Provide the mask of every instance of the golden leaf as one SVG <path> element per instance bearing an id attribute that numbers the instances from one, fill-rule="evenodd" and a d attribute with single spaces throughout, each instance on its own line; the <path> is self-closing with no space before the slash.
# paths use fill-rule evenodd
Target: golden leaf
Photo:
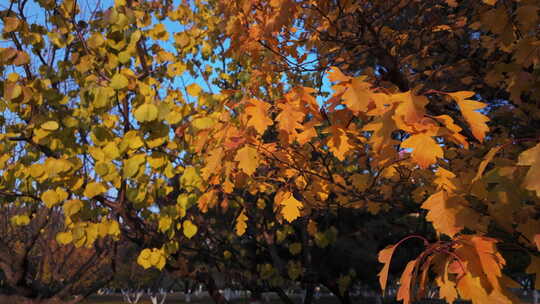
<path id="1" fill-rule="evenodd" d="M 430 136 L 424 133 L 412 135 L 401 143 L 401 148 L 413 149 L 412 153 L 412 157 L 415 162 L 422 168 L 426 168 L 430 165 L 434 164 L 438 158 L 443 158 L 444 154 L 442 149 L 440 145 Z"/>

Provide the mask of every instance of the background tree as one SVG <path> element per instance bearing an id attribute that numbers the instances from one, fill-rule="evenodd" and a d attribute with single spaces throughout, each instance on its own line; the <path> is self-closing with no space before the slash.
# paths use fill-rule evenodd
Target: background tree
<path id="1" fill-rule="evenodd" d="M 77 303 L 107 284 L 112 278 L 113 272 L 111 268 L 114 245 L 109 241 L 101 240 L 89 247 L 77 248 L 73 245 L 61 245 L 55 239 L 59 231 L 63 229 L 63 214 L 43 207 L 36 208 L 29 204 L 20 202 L 18 207 L 15 203 L 3 205 L 1 210 L 2 224 L 0 229 L 2 252 L 0 259 L 0 273 L 2 280 L 0 300 L 7 302 L 12 301 L 19 303 Z"/>

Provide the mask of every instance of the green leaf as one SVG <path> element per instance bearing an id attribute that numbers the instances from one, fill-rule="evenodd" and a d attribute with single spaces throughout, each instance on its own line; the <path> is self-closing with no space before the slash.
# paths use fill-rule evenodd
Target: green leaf
<path id="1" fill-rule="evenodd" d="M 127 77 L 122 74 L 118 73 L 119 74 L 115 74 L 111 80 L 110 85 L 113 89 L 120 90 L 128 86 L 129 82 L 127 78 Z"/>
<path id="2" fill-rule="evenodd" d="M 134 113 L 135 118 L 140 122 L 147 122 L 152 121 L 156 119 L 158 115 L 158 108 L 153 104 L 145 103 L 137 108 Z"/>

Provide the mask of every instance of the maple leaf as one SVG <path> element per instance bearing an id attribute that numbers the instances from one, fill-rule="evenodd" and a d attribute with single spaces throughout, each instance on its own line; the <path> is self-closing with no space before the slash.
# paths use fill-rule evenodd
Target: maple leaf
<path id="1" fill-rule="evenodd" d="M 339 160 L 344 161 L 346 153 L 348 153 L 353 147 L 349 142 L 349 138 L 344 130 L 344 129 L 338 127 L 333 125 L 324 131 L 331 134 L 329 138 L 327 145 L 328 145 L 329 149 Z"/>
<path id="2" fill-rule="evenodd" d="M 440 297 L 445 299 L 447 303 L 453 303 L 457 299 L 458 295 L 457 291 L 455 287 L 455 284 L 447 279 L 443 280 L 441 277 L 437 277 L 436 282 L 439 287 L 439 293 Z"/>
<path id="3" fill-rule="evenodd" d="M 363 81 L 366 78 L 362 76 L 361 77 L 353 78 L 351 82 L 347 87 L 347 89 L 342 96 L 343 100 L 343 104 L 347 105 L 350 110 L 356 113 L 361 112 L 366 112 L 371 102 L 371 89 L 370 91 L 371 84 Z"/>
<path id="4" fill-rule="evenodd" d="M 337 67 L 331 67 L 329 72 L 327 73 L 328 75 L 328 79 L 332 82 L 345 82 L 349 80 L 350 78 L 341 72 L 341 70 Z"/>
<path id="5" fill-rule="evenodd" d="M 448 235 L 453 236 L 463 229 L 463 226 L 458 225 L 456 218 L 459 211 L 458 209 L 448 207 L 447 204 L 448 196 L 446 191 L 442 190 L 432 195 L 422 204 L 422 208 L 428 210 L 426 218 L 428 221 L 432 222 L 434 227 L 439 233 L 443 233 Z"/>
<path id="6" fill-rule="evenodd" d="M 488 164 L 492 161 L 494 157 L 503 146 L 502 145 L 490 149 L 489 151 L 481 162 L 478 168 L 477 172 L 475 176 L 471 182 L 471 184 L 475 182 L 481 178 Z"/>
<path id="7" fill-rule="evenodd" d="M 256 170 L 259 164 L 260 160 L 259 152 L 254 148 L 246 144 L 244 147 L 238 150 L 236 155 L 235 160 L 239 162 L 238 167 L 248 175 L 252 175 Z"/>
<path id="8" fill-rule="evenodd" d="M 281 213 L 285 219 L 289 222 L 293 221 L 300 216 L 300 209 L 304 206 L 301 202 L 295 199 L 294 195 L 290 192 L 285 192 L 278 197 L 276 194 L 276 202 L 283 206 Z"/>
<path id="9" fill-rule="evenodd" d="M 268 113 L 271 106 L 265 102 L 255 99 L 251 99 L 246 106 L 245 113 L 250 116 L 246 125 L 254 127 L 259 134 L 263 134 L 267 128 L 269 126 L 273 124 L 273 121 L 268 117 Z"/>
<path id="10" fill-rule="evenodd" d="M 437 158 L 443 158 L 444 153 L 440 145 L 430 136 L 424 133 L 414 134 L 401 143 L 401 148 L 406 148 L 413 149 L 412 153 L 412 157 L 415 162 L 422 168 L 426 168 L 430 165 L 435 163 Z"/>
<path id="11" fill-rule="evenodd" d="M 400 286 L 398 291 L 397 298 L 399 300 L 403 300 L 403 304 L 408 304 L 412 301 L 411 294 L 411 283 L 413 279 L 413 272 L 416 266 L 417 260 L 412 260 L 414 261 L 409 261 L 406 267 L 401 276 L 400 281 Z"/>
<path id="12" fill-rule="evenodd" d="M 528 170 L 523 183 L 526 189 L 533 191 L 535 191 L 537 196 L 540 197 L 540 144 L 537 145 L 523 152 L 519 156 L 517 164 L 523 166 L 530 166 L 529 170 Z"/>
<path id="13" fill-rule="evenodd" d="M 438 186 L 437 188 L 441 190 L 444 190 L 448 192 L 453 192 L 457 187 L 455 179 L 456 175 L 452 172 L 445 169 L 441 167 L 438 167 L 436 173 L 437 178 L 434 179 L 434 183 Z"/>
<path id="14" fill-rule="evenodd" d="M 391 245 L 380 251 L 378 255 L 378 260 L 379 262 L 384 264 L 384 265 L 382 269 L 378 274 L 379 280 L 380 285 L 383 292 L 383 294 L 386 288 L 389 270 L 393 253 L 396 248 L 396 246 L 395 245 Z"/>
<path id="15" fill-rule="evenodd" d="M 460 108 L 462 114 L 466 121 L 472 129 L 473 136 L 481 142 L 482 142 L 486 133 L 490 130 L 486 123 L 489 119 L 488 117 L 476 111 L 483 108 L 487 105 L 483 103 L 474 100 L 466 99 L 476 94 L 470 91 L 458 91 L 460 92 L 448 93 L 456 102 Z"/>
<path id="16" fill-rule="evenodd" d="M 397 127 L 408 132 L 414 132 L 415 130 L 414 125 L 420 122 L 424 118 L 425 112 L 425 106 L 429 103 L 428 99 L 424 96 L 418 96 L 413 94 L 409 91 L 402 93 L 393 95 L 391 99 L 399 101 L 394 113 L 393 118 L 395 122 Z"/>
<path id="17" fill-rule="evenodd" d="M 215 174 L 219 174 L 219 170 L 220 170 L 222 166 L 223 156 L 224 155 L 222 146 L 217 148 L 217 149 L 211 151 L 206 161 L 206 166 L 202 169 L 201 170 L 201 177 L 203 177 L 203 179 L 208 179 L 211 175 Z"/>
<path id="18" fill-rule="evenodd" d="M 298 132 L 297 129 L 303 130 L 303 127 L 301 123 L 305 117 L 305 113 L 299 110 L 298 107 L 291 103 L 282 103 L 277 106 L 281 109 L 281 112 L 277 115 L 276 120 L 278 124 L 279 129 L 290 135 L 294 138 Z"/>

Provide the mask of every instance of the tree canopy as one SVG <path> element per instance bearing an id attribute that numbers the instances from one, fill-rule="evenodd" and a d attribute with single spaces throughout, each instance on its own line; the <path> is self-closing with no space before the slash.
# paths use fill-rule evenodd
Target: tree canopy
<path id="1" fill-rule="evenodd" d="M 523 275 L 535 275 L 536 289 L 540 289 L 540 177 L 539 39 L 538 0 L 429 1 L 265 0 L 152 1 L 116 0 L 109 6 L 70 0 L 11 0 L 1 10 L 3 46 L 0 50 L 0 86 L 2 90 L 0 126 L 0 203 L 51 209 L 64 214 L 64 229 L 55 236 L 59 243 L 91 248 L 98 240 L 127 238 L 142 248 L 137 260 L 143 268 L 165 268 L 215 287 L 212 277 L 216 270 L 243 283 L 247 289 L 276 291 L 286 301 L 282 288 L 288 282 L 301 282 L 312 292 L 315 284 L 323 283 L 347 303 L 349 287 L 356 282 L 377 283 L 384 292 L 390 279 L 399 278 L 398 300 L 409 303 L 426 295 L 428 288 L 437 287 L 439 296 L 450 303 L 459 298 L 478 303 L 512 303 L 516 298 L 510 291 Z M 11 218 L 14 225 L 24 226 L 35 220 L 31 212 Z M 404 254 L 401 246 L 411 246 L 415 249 Z M 223 297 L 210 290 L 217 302 Z"/>

